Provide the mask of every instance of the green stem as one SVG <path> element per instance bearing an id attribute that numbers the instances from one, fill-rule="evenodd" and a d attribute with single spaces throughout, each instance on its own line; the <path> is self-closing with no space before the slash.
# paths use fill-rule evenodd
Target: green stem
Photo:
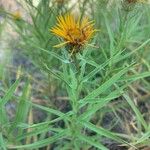
<path id="1" fill-rule="evenodd" d="M 73 112 L 74 112 L 71 120 L 70 127 L 72 139 L 72 144 L 75 150 L 79 150 L 80 148 L 79 149 L 79 144 L 77 144 L 78 137 L 79 133 L 80 135 L 81 129 L 78 122 L 79 112 L 79 106 L 78 102 L 80 93 L 79 80 L 79 75 L 80 74 L 76 73 L 76 77 L 75 75 L 76 80 L 76 84 L 77 84 L 76 88 L 74 88 L 68 87 L 68 91 L 71 102 Z M 72 65 L 75 65 L 77 71 L 80 69 L 79 64 L 75 58 L 74 60 L 74 64 Z"/>

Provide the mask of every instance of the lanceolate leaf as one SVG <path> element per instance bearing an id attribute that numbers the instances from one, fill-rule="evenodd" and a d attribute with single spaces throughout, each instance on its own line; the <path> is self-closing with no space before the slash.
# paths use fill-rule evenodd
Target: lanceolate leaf
<path id="1" fill-rule="evenodd" d="M 108 150 L 108 148 L 107 148 L 103 145 L 102 144 L 97 142 L 92 139 L 92 137 L 88 137 L 83 135 L 79 135 L 78 137 L 80 140 L 85 142 L 91 145 L 92 146 L 93 146 L 101 150 Z"/>
<path id="2" fill-rule="evenodd" d="M 3 124 L 3 125 L 8 123 L 8 119 L 6 111 L 5 104 L 10 100 L 11 100 L 12 97 L 20 82 L 20 79 L 17 79 L 14 84 L 10 87 L 2 99 L 0 99 L 0 123 Z"/>
<path id="3" fill-rule="evenodd" d="M 8 146 L 8 148 L 13 149 L 35 149 L 43 147 L 51 144 L 57 141 L 62 138 L 64 138 L 67 134 L 67 130 L 64 131 L 59 133 L 51 137 L 47 138 L 43 140 L 38 141 L 31 144 L 16 146 Z"/>
<path id="4" fill-rule="evenodd" d="M 17 108 L 16 116 L 13 124 L 11 127 L 10 132 L 14 130 L 12 129 L 15 129 L 19 123 L 23 123 L 25 122 L 28 115 L 27 116 L 30 106 L 29 107 L 29 103 L 26 102 L 29 98 L 31 88 L 30 85 L 29 81 L 27 81 L 23 90 L 22 96 L 19 98 L 19 102 Z M 18 132 L 20 134 L 22 133 L 22 129 L 19 129 Z"/>
<path id="5" fill-rule="evenodd" d="M 135 148 L 132 144 L 130 144 L 119 137 L 114 133 L 109 131 L 110 130 L 107 130 L 99 126 L 97 126 L 89 122 L 81 121 L 81 124 L 85 126 L 87 128 L 102 136 L 104 136 L 115 141 L 129 145 Z"/>
<path id="6" fill-rule="evenodd" d="M 2 99 L 2 101 L 0 103 L 4 106 L 10 99 L 10 97 L 11 99 L 13 95 L 18 85 L 19 85 L 20 79 L 17 79 L 13 85 L 11 86 Z"/>
<path id="7" fill-rule="evenodd" d="M 90 94 L 86 96 L 83 100 L 90 99 L 92 99 L 98 96 L 109 88 L 117 81 L 121 78 L 121 76 L 125 74 L 129 69 L 129 67 L 127 67 L 125 68 L 116 74 L 112 76 L 109 80 L 105 82 L 101 85 L 99 85 L 101 86 L 91 92 Z"/>

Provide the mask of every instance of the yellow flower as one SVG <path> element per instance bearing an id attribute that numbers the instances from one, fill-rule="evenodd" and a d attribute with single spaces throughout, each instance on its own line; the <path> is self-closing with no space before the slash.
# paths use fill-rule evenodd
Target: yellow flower
<path id="1" fill-rule="evenodd" d="M 12 13 L 12 16 L 14 20 L 20 20 L 21 19 L 21 15 L 20 11 L 14 11 L 16 12 Z"/>
<path id="2" fill-rule="evenodd" d="M 93 35 L 94 32 L 96 31 L 93 26 L 95 26 L 94 25 L 93 21 L 89 21 L 87 17 L 83 18 L 81 22 L 80 17 L 77 21 L 74 16 L 70 14 L 68 14 L 64 16 L 60 16 L 57 18 L 57 22 L 56 26 L 51 29 L 51 32 L 55 35 L 63 39 L 64 41 L 64 42 L 53 47 L 60 47 L 67 44 L 69 46 L 75 51 L 71 53 L 75 53 L 79 51 L 80 47 L 86 44 L 90 39 Z"/>

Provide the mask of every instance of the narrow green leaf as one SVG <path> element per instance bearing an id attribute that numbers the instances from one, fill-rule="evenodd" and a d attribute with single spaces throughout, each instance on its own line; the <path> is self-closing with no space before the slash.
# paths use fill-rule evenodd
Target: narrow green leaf
<path id="1" fill-rule="evenodd" d="M 89 122 L 82 121 L 81 123 L 87 128 L 102 136 L 104 136 L 119 142 L 124 143 L 124 141 L 115 135 L 115 133 L 109 131 L 99 126 L 97 126 Z"/>
<path id="2" fill-rule="evenodd" d="M 108 62 L 110 61 L 108 61 L 106 62 L 101 65 L 100 65 L 97 67 L 86 76 L 82 79 L 82 82 L 86 82 L 91 78 L 97 73 L 101 70 L 107 65 L 108 65 Z"/>
<path id="3" fill-rule="evenodd" d="M 138 138 L 137 141 L 132 143 L 133 145 L 137 145 L 138 144 L 143 143 L 148 140 L 149 140 L 150 136 L 150 131 L 147 132 L 142 135 L 142 137 Z"/>
<path id="4" fill-rule="evenodd" d="M 61 73 L 57 74 L 59 73 L 56 73 L 47 66 L 47 64 L 43 64 L 45 68 L 49 73 L 53 74 L 55 78 L 60 79 L 60 80 L 65 82 L 69 87 L 70 85 L 66 79 L 62 76 L 61 77 Z M 60 74 L 60 75 L 59 76 L 59 74 Z"/>
<path id="5" fill-rule="evenodd" d="M 120 95 L 121 97 L 121 93 L 117 90 L 116 90 L 112 92 L 111 92 L 108 96 L 100 98 L 88 99 L 84 100 L 80 100 L 79 103 L 81 103 L 81 107 L 82 107 L 89 103 L 92 104 L 98 103 L 96 104 L 104 106 L 107 102 L 108 102 L 114 99 L 119 97 Z M 126 87 L 124 86 L 120 88 L 124 89 Z"/>
<path id="6" fill-rule="evenodd" d="M 16 128 L 19 123 L 22 123 L 26 121 L 27 116 L 29 109 L 30 105 L 29 107 L 29 103 L 26 102 L 29 98 L 31 88 L 30 85 L 29 81 L 27 81 L 24 88 L 23 87 L 23 92 L 21 97 L 19 99 L 19 103 L 17 109 L 16 115 L 13 125 L 11 127 L 10 132 L 14 131 L 12 130 Z M 22 129 L 20 129 L 22 128 L 18 129 L 18 134 L 22 134 Z"/>
<path id="7" fill-rule="evenodd" d="M 134 75 L 122 78 L 119 79 L 119 81 L 126 81 L 130 80 L 134 81 L 140 79 L 144 79 L 142 78 L 149 77 L 150 76 L 150 72 L 148 72 L 150 71 L 146 72 Z"/>
<path id="8" fill-rule="evenodd" d="M 118 94 L 118 90 L 113 91 L 110 95 L 109 95 L 105 98 L 101 99 L 100 97 L 99 102 L 95 103 L 94 105 L 90 105 L 90 106 L 86 111 L 86 112 L 79 116 L 81 117 L 78 117 L 82 120 L 83 118 L 83 120 L 88 118 L 92 118 L 91 117 L 94 113 L 102 108 L 107 105 L 110 101 L 114 100 L 115 96 L 117 99 L 117 97 L 121 95 L 122 94 Z M 88 99 L 87 101 L 85 100 L 83 104 L 81 102 L 81 106 L 80 107 L 86 106 L 84 105 L 87 104 L 88 102 Z M 123 87 L 120 88 L 123 89 L 127 86 L 123 86 Z M 94 104 L 94 99 L 93 102 Z"/>
<path id="9" fill-rule="evenodd" d="M 0 118 L 0 123 L 3 125 L 8 123 L 8 117 L 6 111 L 5 105 L 12 97 L 16 89 L 20 82 L 20 79 L 19 79 L 17 80 L 16 80 L 14 84 L 10 87 L 2 99 L 0 99 L 0 109 L 1 107 L 0 112 L 0 116 L 3 116 L 1 117 Z"/>
<path id="10" fill-rule="evenodd" d="M 95 141 L 93 139 L 86 136 L 80 134 L 78 137 L 80 140 L 85 142 L 91 145 L 91 146 L 95 146 L 93 147 L 97 148 L 101 150 L 110 150 L 103 145 L 102 144 Z"/>
<path id="11" fill-rule="evenodd" d="M 57 110 L 43 106 L 37 104 L 31 103 L 31 105 L 35 107 L 43 110 L 51 114 L 53 114 L 61 117 L 64 116 L 65 116 L 65 114 L 58 110 Z"/>
<path id="12" fill-rule="evenodd" d="M 87 128 L 102 136 L 104 136 L 115 141 L 129 145 L 135 148 L 135 147 L 127 142 L 120 138 L 114 133 L 107 130 L 99 126 L 97 126 L 89 122 L 81 121 L 81 124 L 85 126 Z"/>
<path id="13" fill-rule="evenodd" d="M 50 132 L 50 131 L 53 132 L 59 132 L 57 133 L 62 132 L 62 129 L 57 128 L 53 128 L 49 126 L 51 125 L 45 125 L 38 127 L 39 128 L 31 129 L 33 130 L 29 132 L 22 135 L 20 135 L 15 139 L 18 141 L 22 140 L 28 137 L 36 136 L 43 133 Z"/>
<path id="14" fill-rule="evenodd" d="M 150 42 L 150 39 L 147 40 L 138 47 L 133 50 L 130 52 L 124 55 L 119 57 L 119 58 L 113 61 L 116 63 L 127 58 L 128 58 L 133 54 L 144 47 L 145 46 Z"/>
<path id="15" fill-rule="evenodd" d="M 93 99 L 98 96 L 103 92 L 105 91 L 110 87 L 117 81 L 121 78 L 122 75 L 126 73 L 129 69 L 129 67 L 125 67 L 125 68 L 116 74 L 107 81 L 103 83 L 100 87 L 94 90 L 82 100 L 91 99 Z"/>
<path id="16" fill-rule="evenodd" d="M 135 105 L 134 103 L 127 94 L 123 94 L 123 96 L 131 107 L 135 113 L 138 121 L 142 124 L 145 130 L 149 129 L 148 128 L 147 124 L 143 117 L 141 113 Z"/>
<path id="17" fill-rule="evenodd" d="M 67 63 L 71 63 L 69 61 L 60 56 L 53 52 L 47 50 L 40 47 L 35 46 L 37 47 L 36 48 L 40 49 L 42 51 L 54 57 L 62 62 Z"/>
<path id="18" fill-rule="evenodd" d="M 5 144 L 1 131 L 0 133 L 0 149 L 3 150 L 7 150 L 6 146 L 6 142 Z"/>
<path id="19" fill-rule="evenodd" d="M 51 137 L 47 138 L 43 140 L 38 141 L 31 144 L 16 146 L 8 146 L 8 148 L 13 149 L 36 149 L 41 148 L 45 146 L 49 145 L 57 141 L 62 138 L 63 138 L 67 135 L 67 131 L 69 130 L 65 130 L 65 131 L 59 133 Z"/>
<path id="20" fill-rule="evenodd" d="M 4 126 L 4 125 L 8 123 L 8 116 L 7 115 L 5 106 L 2 106 L 2 104 L 0 104 L 0 117 L 1 115 L 0 120 L 0 125 Z"/>
<path id="21" fill-rule="evenodd" d="M 114 36 L 112 30 L 110 26 L 110 22 L 109 24 L 106 14 L 103 12 L 102 11 L 104 18 L 104 19 L 108 33 L 110 42 L 110 48 L 111 56 L 115 55 L 114 54 L 114 41 L 115 43 Z"/>
<path id="22" fill-rule="evenodd" d="M 41 123 L 31 125 L 23 124 L 18 124 L 25 129 L 30 128 L 38 128 L 44 126 L 49 125 L 53 123 L 57 122 L 61 120 L 64 120 L 73 114 L 73 112 L 71 111 L 62 116 L 52 120 L 43 122 Z"/>
<path id="23" fill-rule="evenodd" d="M 17 79 L 15 82 L 9 89 L 4 96 L 0 102 L 3 106 L 8 102 L 13 95 L 18 85 L 19 85 L 20 79 Z"/>
<path id="24" fill-rule="evenodd" d="M 87 74 L 89 75 L 85 76 L 82 80 L 84 80 L 81 82 L 85 82 L 87 81 L 91 78 L 94 77 L 95 74 L 99 72 L 107 66 L 111 61 L 115 60 L 119 57 L 120 57 L 121 52 L 119 53 L 118 53 L 106 61 L 102 64 L 100 65 L 98 64 L 94 67 L 96 67 L 94 70 Z M 87 63 L 88 63 L 88 62 L 87 61 Z"/>

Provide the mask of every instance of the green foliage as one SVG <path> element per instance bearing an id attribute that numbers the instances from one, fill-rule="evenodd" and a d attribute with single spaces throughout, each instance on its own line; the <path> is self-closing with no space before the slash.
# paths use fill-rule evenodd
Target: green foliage
<path id="1" fill-rule="evenodd" d="M 29 58 L 37 68 L 40 68 L 42 73 L 46 76 L 46 84 L 55 88 L 58 95 L 67 97 L 65 110 L 61 110 L 61 106 L 56 105 L 55 100 L 54 93 L 49 90 L 48 93 L 43 92 L 42 98 L 47 98 L 47 105 L 36 104 L 31 98 L 35 96 L 31 91 L 35 89 L 32 86 L 32 81 L 26 78 L 18 78 L 8 89 L 4 89 L 5 93 L 0 100 L 0 149 L 37 149 L 41 148 L 63 150 L 71 149 L 75 150 L 86 149 L 92 149 L 108 150 L 109 148 L 106 141 L 116 141 L 118 146 L 122 144 L 127 148 L 137 149 L 141 147 L 148 147 L 150 142 L 149 121 L 135 102 L 135 93 L 142 89 L 149 95 L 148 89 L 150 89 L 148 77 L 150 76 L 150 70 L 149 57 L 147 53 L 150 45 L 149 29 L 150 23 L 149 17 L 150 5 L 138 3 L 133 6 L 130 11 L 126 11 L 122 3 L 112 2 L 112 3 L 104 1 L 85 0 L 79 3 L 79 9 L 81 16 L 86 15 L 88 7 L 89 16 L 95 20 L 95 28 L 100 30 L 96 34 L 89 45 L 87 44 L 80 53 L 73 56 L 67 51 L 67 47 L 63 47 L 59 49 L 53 47 L 59 40 L 48 30 L 55 25 L 56 17 L 60 14 L 64 14 L 73 10 L 74 6 L 69 6 L 67 2 L 61 5 L 50 0 L 45 1 L 41 0 L 37 6 L 34 6 L 32 0 L 24 0 L 27 17 L 19 20 L 14 20 L 9 12 L 4 11 L 8 18 L 8 21 L 19 35 L 19 40 L 15 47 L 19 48 L 21 52 Z M 17 108 L 15 116 L 12 121 L 6 111 L 6 104 L 15 100 Z M 36 122 L 30 118 L 32 116 L 35 109 L 43 112 L 47 115 L 42 121 Z M 109 118 L 111 124 L 111 128 L 107 128 L 102 122 L 108 112 L 113 115 L 115 122 Z M 14 94 L 22 80 L 26 83 L 23 87 L 21 96 Z M 123 110 L 129 111 L 133 116 L 128 121 L 126 115 L 119 113 Z M 119 131 L 114 131 L 113 127 L 118 125 L 120 122 L 124 131 L 120 133 Z M 129 132 L 125 124 L 129 125 L 132 119 L 134 119 L 134 127 Z M 64 103 L 62 99 L 60 105 Z"/>

